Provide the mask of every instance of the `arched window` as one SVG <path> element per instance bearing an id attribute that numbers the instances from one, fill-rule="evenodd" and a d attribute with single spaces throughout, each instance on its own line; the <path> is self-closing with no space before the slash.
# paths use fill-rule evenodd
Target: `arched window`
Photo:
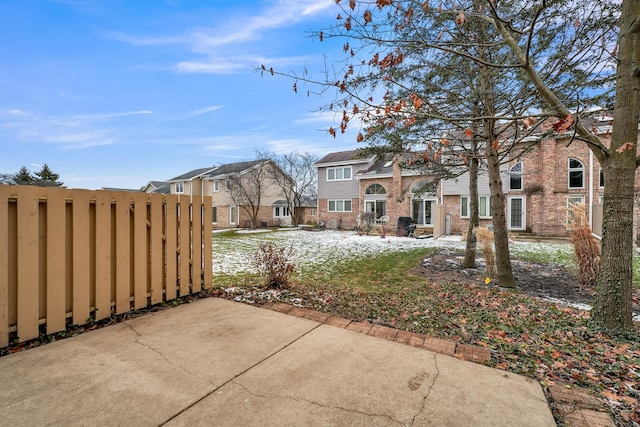
<path id="1" fill-rule="evenodd" d="M 369 186 L 365 189 L 365 194 L 370 195 L 381 195 L 386 194 L 386 191 L 384 187 L 380 184 L 373 184 Z"/>
<path id="2" fill-rule="evenodd" d="M 568 158 L 568 188 L 584 188 L 584 164 L 580 160 L 573 158 Z"/>
<path id="3" fill-rule="evenodd" d="M 522 162 L 517 162 L 510 168 L 509 175 L 509 190 L 523 190 L 523 166 Z"/>

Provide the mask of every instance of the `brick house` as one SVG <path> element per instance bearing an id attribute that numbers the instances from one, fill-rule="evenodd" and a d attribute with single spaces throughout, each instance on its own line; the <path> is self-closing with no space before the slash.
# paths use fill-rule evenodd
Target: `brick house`
<path id="1" fill-rule="evenodd" d="M 269 173 L 265 173 L 260 203 L 258 210 L 257 226 L 272 226 L 290 223 L 287 207 L 280 204 L 285 197 L 283 191 L 269 176 L 272 170 L 283 173 L 272 160 L 254 160 L 196 169 L 168 180 L 169 193 L 190 196 L 212 196 L 213 204 L 213 226 L 219 228 L 249 226 L 250 220 L 248 213 L 234 202 L 231 193 L 231 187 L 234 179 L 241 179 L 243 175 L 250 173 L 256 168 L 267 168 Z"/>
<path id="2" fill-rule="evenodd" d="M 441 180 L 426 192 L 423 184 L 430 177 L 417 175 L 415 171 L 401 169 L 398 162 L 389 159 L 378 161 L 373 157 L 358 157 L 359 150 L 330 153 L 315 164 L 318 168 L 318 219 L 331 227 L 341 223 L 346 228 L 355 227 L 363 213 L 373 211 L 377 217 L 389 215 L 389 224 L 395 227 L 399 216 L 411 217 L 418 227 L 428 232 L 461 234 L 467 230 L 469 218 L 469 178 L 467 173 L 455 179 Z M 544 236 L 566 236 L 570 234 L 568 209 L 572 204 L 583 203 L 594 232 L 601 235 L 604 184 L 602 170 L 597 160 L 585 144 L 579 141 L 570 142 L 571 134 L 564 134 L 542 139 L 523 154 L 510 160 L 502 168 L 503 189 L 506 199 L 508 229 L 513 232 Z M 480 173 L 478 181 L 480 220 L 481 225 L 491 224 L 491 201 L 488 177 Z M 585 121 L 597 131 L 605 141 L 610 133 L 612 117 L 603 114 Z M 636 207 L 633 220 L 640 224 L 640 216 Z M 640 196 L 640 179 L 636 178 L 636 194 Z"/>

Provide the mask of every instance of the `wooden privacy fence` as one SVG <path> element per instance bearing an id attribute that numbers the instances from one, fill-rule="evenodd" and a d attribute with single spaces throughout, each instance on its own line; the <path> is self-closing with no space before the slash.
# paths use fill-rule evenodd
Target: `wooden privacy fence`
<path id="1" fill-rule="evenodd" d="M 39 326 L 45 325 L 47 334 L 59 332 L 71 324 L 78 325 L 87 323 L 90 318 L 98 320 L 198 292 L 212 287 L 212 199 L 207 197 L 149 194 L 141 192 L 115 192 L 0 185 L 0 347 L 7 346 L 14 333 L 19 342 L 39 337 Z"/>

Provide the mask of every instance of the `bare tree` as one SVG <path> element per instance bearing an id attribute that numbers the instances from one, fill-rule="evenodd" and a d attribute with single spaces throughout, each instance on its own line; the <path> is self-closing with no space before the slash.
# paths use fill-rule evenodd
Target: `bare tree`
<path id="1" fill-rule="evenodd" d="M 270 169 L 270 178 L 282 191 L 290 212 L 293 226 L 297 226 L 303 222 L 303 211 L 301 208 L 309 201 L 317 199 L 317 169 L 315 164 L 320 158 L 312 153 L 299 153 L 295 151 L 291 153 L 282 155 L 266 152 L 261 152 L 257 155 L 261 158 L 269 158 L 273 160 L 278 167 Z"/>
<path id="2" fill-rule="evenodd" d="M 555 116 L 553 130 L 556 134 L 573 132 L 573 140 L 581 140 L 587 144 L 601 164 L 606 182 L 603 248 L 593 320 L 610 330 L 629 330 L 633 328 L 631 317 L 632 261 L 632 214 L 635 171 L 640 162 L 636 154 L 639 111 L 640 74 L 637 57 L 640 47 L 640 1 L 623 0 L 622 4 L 605 0 L 577 0 L 569 2 L 558 0 L 461 0 L 435 5 L 422 1 L 352 0 L 338 3 L 340 11 L 336 25 L 316 33 L 318 39 L 343 38 L 346 57 L 334 74 L 327 72 L 326 79 L 315 80 L 306 72 L 300 76 L 287 74 L 295 79 L 294 91 L 302 84 L 316 84 L 324 92 L 334 87 L 337 99 L 327 108 L 343 113 L 340 128 L 329 128 L 332 136 L 345 129 L 356 115 L 363 121 L 388 119 L 391 113 L 400 113 L 409 130 L 427 110 L 432 118 L 436 116 L 432 100 L 450 102 L 440 91 L 433 96 L 421 96 L 420 87 L 407 83 L 404 77 L 413 71 L 431 67 L 435 63 L 408 56 L 412 52 L 423 52 L 423 59 L 436 51 L 470 61 L 478 69 L 477 83 L 473 86 L 480 96 L 469 98 L 489 101 L 479 116 L 486 141 L 485 149 L 492 193 L 496 190 L 493 215 L 504 216 L 504 197 L 499 198 L 500 174 L 496 168 L 503 156 L 501 147 L 514 138 L 506 138 L 500 128 L 504 119 L 512 121 L 512 132 L 531 125 L 531 116 L 535 115 L 538 122 Z M 585 103 L 590 106 L 599 99 L 606 104 L 611 102 L 616 87 L 613 131 L 610 141 L 585 126 L 581 119 Z M 519 90 L 506 93 L 505 101 L 514 103 L 535 93 L 540 97 L 533 114 L 522 115 L 522 110 L 498 107 L 492 98 L 503 96 L 497 85 L 507 85 L 509 81 L 519 85 Z M 395 99 L 389 102 L 389 94 L 405 92 L 404 100 Z M 496 255 L 499 263 L 508 261 L 508 252 Z M 402 149 L 408 147 L 393 140 L 388 145 Z M 618 83 L 613 85 L 615 68 Z M 357 140 L 364 141 L 366 136 L 360 134 Z M 496 242 L 506 236 L 496 236 Z M 272 68 L 262 67 L 273 74 Z"/>
<path id="3" fill-rule="evenodd" d="M 259 160 L 245 169 L 228 174 L 228 189 L 232 202 L 246 212 L 250 219 L 250 227 L 255 229 L 258 225 L 258 218 L 261 205 L 267 191 L 270 175 L 269 168 L 273 166 L 273 162 L 266 160 Z"/>

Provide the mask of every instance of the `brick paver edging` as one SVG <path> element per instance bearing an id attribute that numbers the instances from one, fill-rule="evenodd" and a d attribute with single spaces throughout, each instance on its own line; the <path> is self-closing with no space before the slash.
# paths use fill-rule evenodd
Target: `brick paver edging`
<path id="1" fill-rule="evenodd" d="M 328 325 L 345 329 L 412 346 L 478 363 L 486 364 L 490 361 L 491 355 L 490 350 L 475 345 L 459 344 L 454 341 L 392 328 L 385 326 L 371 323 L 367 321 L 359 322 L 305 308 L 297 307 L 282 303 L 275 303 L 267 302 L 262 307 L 270 310 L 311 320 Z"/>
<path id="2" fill-rule="evenodd" d="M 270 310 L 311 320 L 328 325 L 366 334 L 388 340 L 478 363 L 489 364 L 491 356 L 490 350 L 479 346 L 464 344 L 459 344 L 454 341 L 392 328 L 385 326 L 371 323 L 367 321 L 359 322 L 305 308 L 297 307 L 282 303 L 267 302 L 262 307 Z M 559 418 L 568 426 L 595 427 L 615 427 L 605 405 L 600 401 L 586 392 L 574 387 L 556 385 L 551 387 L 549 391 Z"/>

